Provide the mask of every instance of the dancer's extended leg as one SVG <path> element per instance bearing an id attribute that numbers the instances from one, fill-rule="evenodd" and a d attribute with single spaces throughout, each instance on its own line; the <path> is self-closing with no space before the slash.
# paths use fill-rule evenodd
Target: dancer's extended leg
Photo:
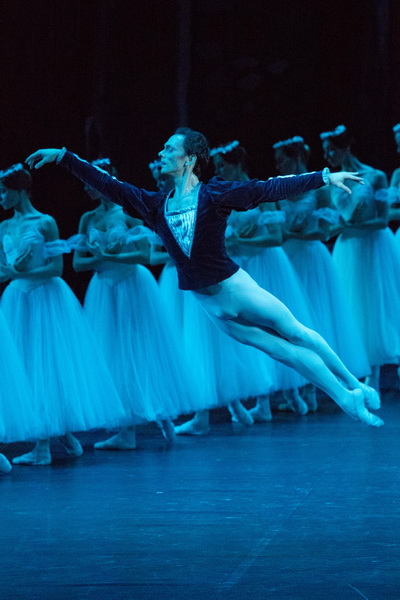
<path id="1" fill-rule="evenodd" d="M 237 278 L 233 276 L 221 284 L 214 294 L 206 294 L 196 293 L 206 311 L 215 323 L 229 335 L 241 342 L 259 348 L 273 358 L 295 369 L 309 381 L 327 393 L 349 415 L 367 424 L 378 426 L 383 424 L 382 420 L 367 411 L 364 404 L 364 391 L 359 381 L 346 368 L 337 356 L 320 335 L 299 323 L 283 303 L 261 288 L 246 274 L 242 272 Z M 339 380 L 345 382 L 347 389 Z"/>

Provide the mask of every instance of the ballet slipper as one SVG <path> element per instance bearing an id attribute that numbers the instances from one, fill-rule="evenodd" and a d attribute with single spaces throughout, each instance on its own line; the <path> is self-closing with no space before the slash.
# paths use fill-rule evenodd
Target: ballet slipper
<path id="1" fill-rule="evenodd" d="M 208 420 L 201 420 L 196 418 L 196 417 L 178 426 L 175 426 L 175 431 L 176 435 L 198 435 L 196 436 L 204 435 L 208 435 L 210 431 Z"/>
<path id="2" fill-rule="evenodd" d="M 231 412 L 233 419 L 236 422 L 240 423 L 248 427 L 254 425 L 254 420 L 249 411 L 242 405 L 240 401 L 236 401 L 229 405 L 229 411 Z"/>
<path id="3" fill-rule="evenodd" d="M 136 450 L 136 439 L 135 435 L 129 435 L 129 437 L 125 436 L 119 433 L 103 441 L 96 442 L 93 447 L 97 450 L 112 451 Z"/>
<path id="4" fill-rule="evenodd" d="M 361 383 L 360 386 L 364 393 L 364 398 L 366 407 L 373 410 L 378 410 L 381 406 L 381 401 L 380 396 L 377 390 L 369 386 L 364 383 Z"/>
<path id="5" fill-rule="evenodd" d="M 12 468 L 11 464 L 10 463 L 6 457 L 2 454 L 0 454 L 0 473 L 6 474 L 10 472 Z"/>
<path id="6" fill-rule="evenodd" d="M 347 392 L 342 401 L 337 401 L 337 403 L 345 413 L 349 415 L 353 420 L 360 421 L 365 424 L 376 427 L 380 427 L 384 424 L 383 420 L 368 411 L 365 405 L 364 391 L 360 388 L 357 389 Z"/>
<path id="7" fill-rule="evenodd" d="M 69 455 L 76 458 L 81 456 L 83 454 L 83 450 L 81 444 L 72 434 L 68 433 L 58 438 L 61 444 L 62 444 Z"/>
<path id="8" fill-rule="evenodd" d="M 166 420 L 157 421 L 157 424 L 161 431 L 164 438 L 169 442 L 174 442 L 176 435 L 176 433 L 175 428 L 171 420 L 166 419 Z"/>

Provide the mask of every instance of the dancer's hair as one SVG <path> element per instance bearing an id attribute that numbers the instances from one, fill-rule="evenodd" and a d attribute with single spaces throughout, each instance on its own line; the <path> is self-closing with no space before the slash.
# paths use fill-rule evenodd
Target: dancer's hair
<path id="1" fill-rule="evenodd" d="M 11 166 L 4 170 L 0 171 L 0 180 L 7 189 L 14 190 L 23 190 L 30 191 L 32 184 L 32 177 L 28 169 L 25 168 L 22 163 L 18 163 Z"/>
<path id="2" fill-rule="evenodd" d="M 118 178 L 118 174 L 117 170 L 111 163 L 110 159 L 108 158 L 99 158 L 97 159 L 92 161 L 92 165 L 97 167 L 105 171 L 111 175 L 117 178 Z"/>
<path id="3" fill-rule="evenodd" d="M 225 145 L 222 145 L 212 149 L 210 152 L 211 157 L 221 153 L 225 162 L 231 164 L 236 165 L 240 165 L 243 171 L 247 174 L 248 168 L 248 156 L 247 152 L 243 146 L 241 146 L 239 141 L 235 140 Z"/>
<path id="4" fill-rule="evenodd" d="M 184 136 L 184 149 L 187 155 L 196 155 L 197 160 L 193 171 L 195 175 L 200 176 L 207 166 L 209 161 L 210 153 L 208 142 L 204 135 L 187 127 L 181 127 L 176 130 L 175 134 Z"/>
<path id="5" fill-rule="evenodd" d="M 272 145 L 273 150 L 282 149 L 285 154 L 289 157 L 299 159 L 305 164 L 307 164 L 310 154 L 310 148 L 304 141 L 303 137 L 299 136 L 294 136 L 294 137 L 283 140 Z"/>
<path id="6" fill-rule="evenodd" d="M 354 139 L 348 131 L 345 125 L 338 125 L 334 130 L 320 133 L 320 138 L 322 141 L 327 140 L 331 141 L 336 147 L 341 149 L 354 146 Z"/>
<path id="7" fill-rule="evenodd" d="M 394 133 L 399 133 L 400 131 L 400 123 L 396 124 L 395 127 L 394 125 L 392 129 Z"/>

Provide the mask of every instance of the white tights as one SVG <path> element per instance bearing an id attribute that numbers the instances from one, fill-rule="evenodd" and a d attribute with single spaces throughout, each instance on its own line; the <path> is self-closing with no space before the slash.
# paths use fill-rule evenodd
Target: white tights
<path id="1" fill-rule="evenodd" d="M 261 287 L 243 270 L 240 270 L 229 278 L 213 286 L 192 292 L 215 324 L 231 337 L 245 344 L 258 348 L 273 358 L 295 369 L 309 381 L 320 388 L 341 405 L 344 395 L 347 391 L 359 388 L 361 384 L 347 369 L 335 353 L 318 333 L 302 325 L 282 302 Z"/>

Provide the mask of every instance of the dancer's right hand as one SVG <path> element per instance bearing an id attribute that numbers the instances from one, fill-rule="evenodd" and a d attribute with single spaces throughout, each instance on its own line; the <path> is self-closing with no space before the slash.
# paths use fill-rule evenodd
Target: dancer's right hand
<path id="1" fill-rule="evenodd" d="M 40 149 L 28 156 L 25 161 L 31 169 L 33 168 L 38 169 L 45 165 L 45 164 L 55 162 L 58 156 L 62 149 L 47 148 L 49 149 Z"/>

